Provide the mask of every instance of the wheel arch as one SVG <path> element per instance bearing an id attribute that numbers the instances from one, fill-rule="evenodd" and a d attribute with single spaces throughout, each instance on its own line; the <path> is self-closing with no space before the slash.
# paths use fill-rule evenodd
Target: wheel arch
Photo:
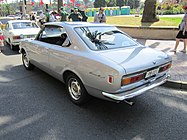
<path id="1" fill-rule="evenodd" d="M 62 79 L 64 82 L 65 83 L 67 78 L 69 74 L 73 74 L 79 78 L 84 85 L 84 82 L 80 75 L 77 73 L 71 70 L 66 70 L 63 72 Z"/>

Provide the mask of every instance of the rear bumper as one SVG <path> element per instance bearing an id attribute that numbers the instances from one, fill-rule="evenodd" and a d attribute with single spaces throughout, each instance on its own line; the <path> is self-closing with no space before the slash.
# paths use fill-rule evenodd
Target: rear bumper
<path id="1" fill-rule="evenodd" d="M 102 92 L 102 95 L 106 97 L 117 101 L 121 101 L 135 97 L 142 94 L 147 91 L 151 89 L 161 85 L 165 83 L 168 79 L 170 76 L 171 75 L 167 74 L 165 76 L 156 80 L 153 80 L 149 82 L 145 85 L 140 87 L 140 88 L 135 89 L 131 91 L 124 92 L 116 94 L 109 93 L 105 92 Z"/>

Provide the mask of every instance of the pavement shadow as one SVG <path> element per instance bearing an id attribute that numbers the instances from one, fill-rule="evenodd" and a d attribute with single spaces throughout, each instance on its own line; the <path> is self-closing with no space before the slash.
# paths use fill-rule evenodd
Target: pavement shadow
<path id="1" fill-rule="evenodd" d="M 158 88 L 154 90 L 149 91 L 143 95 L 131 100 L 135 102 L 135 106 L 130 106 L 125 103 L 121 103 L 117 104 L 113 102 L 106 101 L 94 98 L 86 104 L 82 106 L 76 106 L 69 100 L 65 90 L 65 86 L 59 81 L 47 74 L 36 69 L 31 72 L 25 70 L 28 73 L 24 73 L 21 66 L 12 67 L 11 72 L 3 73 L 9 75 L 15 71 L 16 71 L 24 76 L 20 78 L 18 74 L 17 75 L 20 79 L 9 83 L 0 84 L 0 103 L 1 107 L 0 114 L 1 114 L 0 119 L 3 120 L 0 124 L 0 138 L 4 140 L 9 139 L 55 139 L 55 138 L 62 139 L 75 139 L 79 140 L 87 139 L 91 140 L 100 139 L 140 139 L 152 139 L 156 138 L 161 139 L 182 139 L 186 134 L 185 132 L 184 134 L 186 118 L 184 114 L 186 113 L 186 96 L 181 95 L 177 96 L 173 93 L 172 95 L 167 93 L 167 89 L 163 90 Z M 29 72 L 36 75 L 28 76 Z M 180 127 L 175 126 L 180 123 Z M 8 67 L 4 70 L 7 71 Z"/>
<path id="2" fill-rule="evenodd" d="M 14 51 L 12 50 L 11 49 L 7 44 L 6 46 L 4 46 L 2 53 L 3 54 L 7 56 L 11 55 L 15 55 L 19 54 L 19 47 L 16 47 Z"/>
<path id="3" fill-rule="evenodd" d="M 160 45 L 160 42 L 156 42 L 150 45 L 149 46 L 149 47 L 154 48 L 155 48 Z"/>
<path id="4" fill-rule="evenodd" d="M 141 22 L 141 26 L 144 27 L 149 27 L 155 22 Z"/>

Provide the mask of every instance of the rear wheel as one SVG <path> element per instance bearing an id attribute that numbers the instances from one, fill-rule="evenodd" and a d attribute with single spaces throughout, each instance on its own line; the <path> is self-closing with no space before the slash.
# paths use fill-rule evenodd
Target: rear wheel
<path id="1" fill-rule="evenodd" d="M 9 38 L 9 45 L 12 51 L 13 50 L 14 52 L 15 48 L 15 47 L 11 42 Z"/>
<path id="2" fill-rule="evenodd" d="M 85 103 L 90 99 L 90 95 L 87 92 L 83 84 L 79 78 L 74 74 L 69 74 L 66 79 L 66 90 L 68 91 L 69 95 L 70 98 L 72 102 L 78 105 L 84 104 Z"/>
<path id="3" fill-rule="evenodd" d="M 23 52 L 22 55 L 22 60 L 24 67 L 28 70 L 33 70 L 34 69 L 34 65 L 31 64 L 29 60 L 28 56 L 26 52 Z"/>

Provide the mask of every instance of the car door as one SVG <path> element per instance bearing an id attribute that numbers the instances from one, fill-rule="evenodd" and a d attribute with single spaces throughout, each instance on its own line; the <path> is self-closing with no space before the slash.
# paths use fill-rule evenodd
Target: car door
<path id="1" fill-rule="evenodd" d="M 55 35 L 60 36 L 65 34 L 66 36 L 66 37 L 61 43 L 63 44 L 58 44 L 57 41 L 56 44 L 51 45 L 51 47 L 49 49 L 49 62 L 51 71 L 56 78 L 60 79 L 62 77 L 61 75 L 64 68 L 70 63 L 70 59 L 71 55 L 69 47 L 70 43 L 70 40 L 66 32 L 62 26 L 54 26 L 54 29 L 52 30 L 55 30 Z"/>
<path id="2" fill-rule="evenodd" d="M 46 36 L 46 31 L 48 27 L 46 27 L 42 30 L 41 30 L 36 39 L 32 41 L 32 45 L 33 43 L 34 45 L 29 46 L 29 50 L 31 50 L 29 52 L 31 59 L 39 65 L 39 67 L 43 69 L 44 70 L 48 70 L 49 68 L 49 48 L 51 44 L 50 45 L 47 41 L 46 43 L 47 34 Z"/>

